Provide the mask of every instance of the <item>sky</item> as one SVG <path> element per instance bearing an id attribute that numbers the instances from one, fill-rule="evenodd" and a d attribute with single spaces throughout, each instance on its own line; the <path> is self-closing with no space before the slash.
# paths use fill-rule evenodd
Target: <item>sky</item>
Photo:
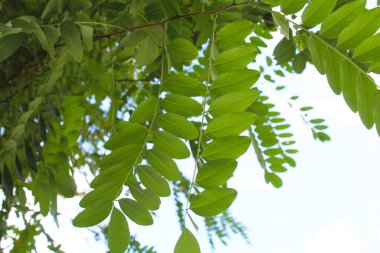
<path id="1" fill-rule="evenodd" d="M 339 252 L 352 253 L 367 253 L 380 252 L 380 183 L 380 140 L 375 130 L 367 130 L 361 122 L 358 115 L 351 112 L 341 96 L 334 95 L 327 83 L 326 78 L 318 73 L 313 66 L 309 65 L 302 75 L 289 74 L 284 78 L 278 78 L 277 82 L 285 85 L 286 89 L 280 92 L 275 90 L 274 84 L 262 84 L 263 91 L 277 104 L 276 109 L 282 112 L 292 125 L 291 130 L 295 135 L 299 152 L 295 157 L 298 166 L 281 175 L 284 183 L 282 188 L 276 189 L 265 183 L 262 170 L 251 147 L 238 161 L 239 165 L 229 186 L 238 190 L 238 195 L 230 210 L 234 217 L 248 227 L 251 244 L 246 244 L 239 236 L 233 236 L 226 247 L 216 242 L 216 253 L 249 253 L 253 252 L 274 253 L 335 253 Z M 82 252 L 106 252 L 106 246 L 94 240 L 93 235 L 88 230 L 72 227 L 70 219 L 75 217 L 79 209 L 78 205 L 79 199 L 62 200 L 59 210 L 66 216 L 60 218 L 60 229 L 56 228 L 49 216 L 44 222 L 57 241 L 62 243 L 62 249 L 69 253 Z M 142 242 L 153 245 L 159 253 L 172 252 L 180 231 L 172 201 L 167 197 L 162 203 L 153 226 L 147 227 L 139 227 L 130 222 L 131 231 L 138 234 L 138 239 Z M 329 127 L 327 132 L 332 138 L 331 142 L 323 143 L 314 140 L 310 130 L 303 122 L 297 109 L 288 107 L 288 99 L 294 95 L 299 95 L 296 106 L 313 106 L 312 116 L 325 119 Z M 188 221 L 189 227 L 197 236 L 203 252 L 212 252 L 208 244 L 206 235 L 202 229 L 197 233 Z M 194 164 L 190 161 L 178 162 L 182 171 L 190 175 Z M 81 181 L 80 185 L 84 191 L 88 190 L 86 181 Z M 41 252 L 46 252 L 43 247 L 45 240 L 39 239 Z M 201 219 L 195 219 L 200 225 Z"/>

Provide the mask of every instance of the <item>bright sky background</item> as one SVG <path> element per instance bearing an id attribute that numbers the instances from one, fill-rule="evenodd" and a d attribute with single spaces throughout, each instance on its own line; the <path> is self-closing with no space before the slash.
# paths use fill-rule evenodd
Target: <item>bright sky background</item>
<path id="1" fill-rule="evenodd" d="M 247 245 L 239 236 L 232 237 L 227 248 L 217 242 L 216 252 L 221 253 L 322 253 L 367 253 L 380 252 L 380 172 L 380 140 L 374 129 L 367 131 L 361 122 L 358 115 L 351 112 L 341 96 L 334 95 L 328 85 L 325 77 L 321 75 L 310 64 L 302 75 L 289 75 L 285 78 L 277 79 L 277 83 L 283 83 L 287 88 L 282 92 L 275 91 L 273 83 L 264 86 L 265 93 L 276 103 L 277 107 L 292 124 L 291 130 L 295 135 L 297 142 L 296 146 L 300 152 L 296 155 L 297 167 L 281 175 L 285 185 L 279 190 L 265 183 L 262 170 L 257 162 L 254 152 L 251 148 L 239 161 L 239 165 L 231 184 L 238 192 L 238 196 L 231 208 L 233 215 L 250 229 L 251 245 Z M 66 217 L 60 217 L 60 229 L 48 225 L 57 242 L 62 242 L 62 249 L 68 253 L 85 252 L 105 252 L 106 248 L 103 244 L 95 241 L 87 230 L 73 227 L 67 216 L 73 219 L 79 210 L 78 201 L 71 199 L 60 202 L 59 209 Z M 168 198 L 163 201 L 154 225 L 149 227 L 139 227 L 129 222 L 132 233 L 138 232 L 140 241 L 154 246 L 159 253 L 173 252 L 174 246 L 180 232 L 172 201 Z M 313 140 L 311 132 L 303 122 L 297 110 L 289 108 L 287 101 L 292 95 L 300 95 L 297 105 L 301 106 L 314 105 L 313 116 L 326 119 L 329 128 L 327 132 L 332 138 L 331 142 L 323 143 Z M 203 253 L 212 252 L 208 245 L 206 235 L 201 228 L 198 235 Z M 192 162 L 179 162 L 180 169 L 190 174 L 194 168 Z M 52 217 L 47 217 L 45 224 L 53 224 Z M 194 231 L 189 221 L 187 226 Z M 46 252 L 42 246 L 40 252 Z M 372 6 L 376 1 L 370 1 Z"/>

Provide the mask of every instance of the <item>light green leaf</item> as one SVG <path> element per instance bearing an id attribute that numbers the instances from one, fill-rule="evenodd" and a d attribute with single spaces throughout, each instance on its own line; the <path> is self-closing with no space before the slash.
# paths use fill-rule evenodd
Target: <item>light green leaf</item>
<path id="1" fill-rule="evenodd" d="M 91 187 L 94 188 L 98 187 L 110 181 L 111 181 L 115 184 L 123 184 L 126 179 L 127 175 L 129 175 L 133 167 L 133 163 L 130 163 L 127 165 L 114 166 L 105 170 L 101 170 L 100 174 L 96 176 L 90 184 Z"/>
<path id="2" fill-rule="evenodd" d="M 66 20 L 61 23 L 60 28 L 61 35 L 63 40 L 67 46 L 71 55 L 77 62 L 81 62 L 83 58 L 83 49 L 80 32 L 76 24 L 70 20 Z"/>
<path id="3" fill-rule="evenodd" d="M 265 176 L 266 178 L 274 187 L 279 188 L 283 185 L 283 183 L 280 177 L 274 173 L 266 173 Z"/>
<path id="4" fill-rule="evenodd" d="M 242 70 L 227 72 L 220 75 L 216 78 L 210 90 L 211 94 L 219 96 L 235 91 L 241 90 L 245 90 L 251 87 L 259 79 L 260 75 L 259 71 L 248 69 L 244 69 L 246 70 Z"/>
<path id="5" fill-rule="evenodd" d="M 308 1 L 309 0 L 282 0 L 280 6 L 281 7 L 281 11 L 285 14 L 292 14 L 296 13 L 302 9 Z"/>
<path id="6" fill-rule="evenodd" d="M 17 140 L 18 139 L 22 138 L 25 132 L 25 126 L 24 124 L 20 124 L 18 125 L 12 129 L 10 136 L 10 138 Z"/>
<path id="7" fill-rule="evenodd" d="M 1 153 L 12 152 L 14 152 L 15 151 L 17 147 L 17 143 L 16 141 L 12 139 L 8 139 L 4 144 L 1 150 Z"/>
<path id="8" fill-rule="evenodd" d="M 151 63 L 156 59 L 159 54 L 159 51 L 158 46 L 154 40 L 151 36 L 147 36 L 142 42 L 136 53 L 135 58 L 136 61 L 139 66 L 145 66 Z"/>
<path id="9" fill-rule="evenodd" d="M 123 127 L 123 129 L 119 132 L 112 136 L 111 137 L 104 145 L 105 148 L 111 150 L 116 150 L 123 147 L 128 145 L 131 144 L 143 145 L 145 143 L 148 133 L 148 131 L 146 127 L 141 125 L 142 124 L 127 122 Z"/>
<path id="10" fill-rule="evenodd" d="M 246 152 L 249 146 L 250 142 L 250 138 L 245 136 L 230 136 L 223 138 L 214 140 L 214 141 L 206 145 L 202 153 L 202 157 L 207 160 L 215 160 L 227 158 L 236 159 Z"/>
<path id="11" fill-rule="evenodd" d="M 168 132 L 154 132 L 153 135 L 153 140 L 154 146 L 155 148 L 164 152 L 173 158 L 178 159 L 184 159 L 189 157 L 190 156 L 190 152 L 185 143 L 180 140 L 179 138 L 172 134 Z"/>
<path id="12" fill-rule="evenodd" d="M 237 162 L 233 159 L 223 159 L 219 160 L 216 160 L 208 162 L 199 168 L 196 178 L 196 183 L 200 186 L 206 189 L 220 186 L 226 183 L 232 176 L 237 166 Z"/>
<path id="13" fill-rule="evenodd" d="M 321 36 L 328 38 L 337 38 L 340 32 L 350 24 L 359 14 L 363 12 L 366 2 L 365 0 L 356 0 L 344 5 L 325 18 L 321 25 Z"/>
<path id="14" fill-rule="evenodd" d="M 310 51 L 311 56 L 313 65 L 314 65 L 320 74 L 324 75 L 325 73 L 324 61 L 323 54 L 325 53 L 326 47 L 320 40 L 314 37 L 316 35 L 310 35 L 308 41 L 308 47 Z"/>
<path id="15" fill-rule="evenodd" d="M 142 189 L 138 183 L 130 183 L 129 185 L 128 183 L 129 189 L 132 195 L 136 200 L 137 201 L 143 205 L 149 210 L 158 210 L 161 203 L 160 197 L 159 196 L 154 190 L 150 189 Z M 169 194 L 170 196 L 170 191 Z"/>
<path id="16" fill-rule="evenodd" d="M 255 121 L 257 117 L 255 114 L 248 112 L 241 112 L 237 113 L 231 113 L 215 118 L 209 123 L 205 133 L 208 134 L 214 138 L 219 138 L 231 135 L 237 135 L 248 129 L 251 124 Z"/>
<path id="17" fill-rule="evenodd" d="M 172 159 L 166 154 L 160 151 L 156 150 L 149 150 L 146 155 L 146 159 L 149 163 L 154 168 L 162 175 L 168 180 L 177 181 L 181 179 L 181 175 L 177 165 L 173 159 Z"/>
<path id="18" fill-rule="evenodd" d="M 166 79 L 163 84 L 163 86 L 164 90 L 188 96 L 203 96 L 206 92 L 207 89 L 205 85 L 202 84 L 199 80 L 185 75 L 181 73 L 177 73 L 179 74 L 173 74 Z"/>
<path id="19" fill-rule="evenodd" d="M 354 20 L 340 33 L 338 37 L 338 41 L 337 46 L 344 48 L 351 49 L 359 45 L 362 41 L 366 39 L 375 33 L 379 29 L 380 25 L 380 7 L 378 7 L 373 9 L 364 11 Z"/>
<path id="20" fill-rule="evenodd" d="M 133 165 L 137 160 L 141 152 L 141 146 L 139 145 L 132 144 L 124 147 L 120 148 L 115 151 L 112 152 L 108 155 L 104 157 L 98 162 L 98 166 L 103 169 L 109 169 L 113 167 L 114 166 L 125 168 L 129 166 L 129 165 Z"/>
<path id="21" fill-rule="evenodd" d="M 45 217 L 47 216 L 49 212 L 51 199 L 50 198 L 51 192 L 50 185 L 48 180 L 42 179 L 44 180 L 39 180 L 38 184 L 39 196 L 38 194 L 39 199 L 40 209 L 41 214 Z"/>
<path id="22" fill-rule="evenodd" d="M 259 95 L 258 90 L 244 90 L 240 91 L 232 92 L 218 98 L 212 102 L 210 106 L 208 111 L 214 116 L 219 116 L 227 113 L 238 112 L 242 112 L 249 107 L 252 103 L 256 101 Z"/>
<path id="23" fill-rule="evenodd" d="M 176 38 L 167 45 L 167 49 L 171 58 L 172 61 L 191 61 L 198 57 L 198 49 L 189 41 L 183 38 Z"/>
<path id="24" fill-rule="evenodd" d="M 247 44 L 230 49 L 219 54 L 216 58 L 213 64 L 216 70 L 221 73 L 233 70 L 245 69 L 247 65 L 255 59 L 257 52 L 257 48 L 252 44 Z"/>
<path id="25" fill-rule="evenodd" d="M 171 191 L 168 183 L 165 178 L 162 177 L 155 169 L 150 166 L 144 165 L 142 165 L 138 167 L 137 172 L 139 177 L 141 181 L 144 185 L 145 187 L 154 191 L 160 196 L 165 197 L 170 196 Z"/>
<path id="26" fill-rule="evenodd" d="M 343 59 L 335 50 L 328 47 L 327 47 L 325 51 L 325 55 L 323 59 L 324 60 L 323 64 L 324 64 L 329 85 L 335 94 L 338 95 L 341 93 L 340 72 L 340 67 L 343 60 Z"/>
<path id="27" fill-rule="evenodd" d="M 124 253 L 126 250 L 129 244 L 130 240 L 130 233 L 128 223 L 126 218 L 123 213 L 116 208 L 113 208 L 108 229 L 108 244 L 109 248 L 112 253 Z"/>
<path id="28" fill-rule="evenodd" d="M 201 253 L 200 249 L 199 244 L 195 236 L 185 227 L 184 227 L 182 232 L 175 246 L 174 253 Z"/>
<path id="29" fill-rule="evenodd" d="M 211 217 L 219 214 L 226 210 L 233 202 L 237 195 L 237 191 L 233 189 L 229 188 L 213 188 L 211 189 L 207 189 L 200 193 L 199 195 L 191 196 L 190 201 L 190 209 L 195 213 L 203 217 Z"/>
<path id="30" fill-rule="evenodd" d="M 163 108 L 168 112 L 181 115 L 186 117 L 197 116 L 201 114 L 203 110 L 202 105 L 198 102 L 186 96 L 178 94 L 170 94 L 170 93 L 166 95 L 166 96 L 161 102 Z"/>
<path id="31" fill-rule="evenodd" d="M 86 194 L 81 200 L 79 204 L 81 207 L 85 208 L 94 205 L 106 204 L 111 202 L 120 194 L 122 187 L 122 183 L 118 182 L 114 183 L 113 179 L 101 185 L 94 190 Z"/>
<path id="32" fill-rule="evenodd" d="M 167 113 L 160 116 L 158 122 L 159 126 L 163 128 L 165 130 L 172 133 L 181 138 L 190 140 L 195 139 L 198 137 L 198 131 L 194 124 L 189 121 L 184 117 L 179 115 L 170 113 Z"/>
<path id="33" fill-rule="evenodd" d="M 342 92 L 345 100 L 347 104 L 353 112 L 357 112 L 357 100 L 355 84 L 357 77 L 358 72 L 352 64 L 346 60 L 343 60 L 340 67 L 341 85 Z"/>
<path id="34" fill-rule="evenodd" d="M 376 108 L 377 100 L 376 93 L 378 92 L 375 85 L 373 81 L 370 77 L 363 73 L 359 73 L 357 77 L 356 83 L 357 105 L 359 115 L 363 123 L 367 129 L 371 129 L 374 123 L 374 113 L 376 113 Z"/>
<path id="35" fill-rule="evenodd" d="M 372 36 L 365 40 L 355 48 L 355 50 L 353 56 L 356 60 L 366 63 L 370 63 L 380 57 L 380 34 L 375 34 L 377 35 Z"/>
<path id="36" fill-rule="evenodd" d="M 85 50 L 90 51 L 92 49 L 93 41 L 93 34 L 94 30 L 93 28 L 89 26 L 82 25 L 80 26 L 83 43 L 84 48 Z"/>
<path id="37" fill-rule="evenodd" d="M 155 96 L 151 96 L 145 100 L 138 105 L 131 115 L 129 121 L 134 122 L 142 123 L 152 119 L 155 113 L 156 109 L 158 105 L 158 100 Z"/>
<path id="38" fill-rule="evenodd" d="M 302 14 L 302 20 L 303 24 L 309 27 L 313 27 L 321 23 L 333 10 L 337 2 L 337 0 L 311 0 L 310 2 L 305 9 Z"/>
<path id="39" fill-rule="evenodd" d="M 124 214 L 133 221 L 137 224 L 145 226 L 152 225 L 153 223 L 153 219 L 149 211 L 145 209 L 143 205 L 136 201 L 131 199 L 125 198 L 118 200 L 120 206 Z"/>
<path id="40" fill-rule="evenodd" d="M 285 18 L 283 14 L 276 12 L 272 12 L 272 16 L 274 21 L 279 28 L 281 33 L 289 40 L 290 39 L 289 24 L 289 23 Z"/>
<path id="41" fill-rule="evenodd" d="M 110 203 L 105 205 L 104 204 L 100 205 L 94 205 L 85 209 L 76 216 L 73 221 L 73 225 L 77 227 L 90 227 L 98 224 L 108 217 L 110 213 L 112 208 L 112 204 Z"/>
<path id="42" fill-rule="evenodd" d="M 220 49 L 224 50 L 228 49 L 233 48 L 240 45 L 245 42 L 245 38 L 250 34 L 252 33 L 253 27 L 253 23 L 250 21 L 245 19 L 241 19 L 227 24 L 222 27 L 217 34 L 216 40 L 215 41 L 219 47 Z"/>
<path id="43" fill-rule="evenodd" d="M 261 0 L 261 2 L 268 4 L 272 6 L 276 6 L 280 5 L 280 4 L 282 0 Z"/>
<path id="44" fill-rule="evenodd" d="M 0 37 L 0 63 L 1 63 L 11 56 L 21 45 L 25 39 L 25 34 L 21 33 L 17 33 L 15 34 L 11 34 L 3 36 Z"/>

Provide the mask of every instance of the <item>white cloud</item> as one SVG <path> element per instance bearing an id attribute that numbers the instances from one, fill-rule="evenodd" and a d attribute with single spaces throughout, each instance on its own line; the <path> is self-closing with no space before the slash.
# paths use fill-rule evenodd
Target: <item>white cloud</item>
<path id="1" fill-rule="evenodd" d="M 350 253 L 363 253 L 363 239 L 361 235 L 356 231 L 352 228 L 343 223 L 336 223 L 331 226 L 319 232 L 312 238 L 308 240 L 304 244 L 304 248 L 303 253 L 335 253 L 339 252 Z"/>

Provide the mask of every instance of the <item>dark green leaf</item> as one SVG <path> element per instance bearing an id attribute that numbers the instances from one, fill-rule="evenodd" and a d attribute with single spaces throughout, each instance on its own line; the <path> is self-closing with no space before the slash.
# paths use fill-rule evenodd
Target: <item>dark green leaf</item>
<path id="1" fill-rule="evenodd" d="M 65 21 L 61 23 L 60 28 L 61 35 L 63 40 L 67 46 L 71 55 L 77 62 L 81 62 L 83 58 L 83 49 L 80 32 L 76 24 L 70 20 L 65 20 Z"/>
<path id="2" fill-rule="evenodd" d="M 11 34 L 3 36 L 0 37 L 0 63 L 1 63 L 11 56 L 21 45 L 25 39 L 25 34 L 21 33 L 17 33 L 15 34 Z"/>

